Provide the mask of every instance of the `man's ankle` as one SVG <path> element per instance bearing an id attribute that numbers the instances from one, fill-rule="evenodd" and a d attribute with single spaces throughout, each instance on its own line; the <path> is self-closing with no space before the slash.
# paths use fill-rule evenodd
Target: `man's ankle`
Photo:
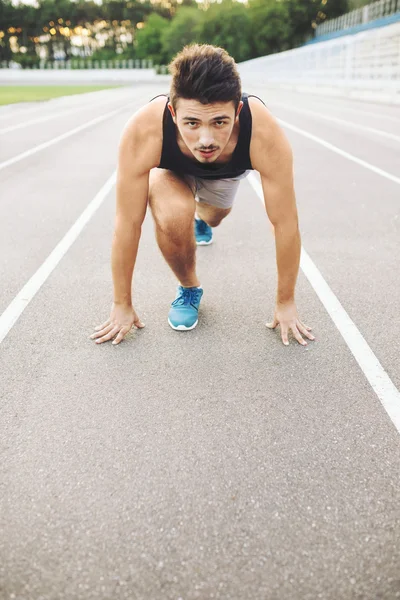
<path id="1" fill-rule="evenodd" d="M 201 288 L 201 286 L 200 282 L 197 281 L 197 283 L 189 285 L 184 285 L 184 284 L 180 282 L 181 287 L 186 288 Z"/>

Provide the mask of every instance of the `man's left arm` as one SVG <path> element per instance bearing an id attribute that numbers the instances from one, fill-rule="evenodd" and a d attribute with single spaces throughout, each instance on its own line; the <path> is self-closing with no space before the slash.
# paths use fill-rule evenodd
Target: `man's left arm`
<path id="1" fill-rule="evenodd" d="M 250 153 L 253 168 L 260 173 L 266 210 L 275 232 L 277 271 L 278 276 L 276 302 L 273 321 L 266 326 L 270 328 L 280 327 L 282 340 L 285 345 L 289 344 L 288 336 L 290 330 L 298 342 L 303 345 L 307 344 L 303 336 L 313 341 L 314 337 L 311 333 L 311 328 L 300 321 L 295 301 L 295 288 L 300 263 L 301 243 L 293 179 L 293 162 L 292 153 L 289 143 L 282 130 L 267 109 L 257 100 L 250 99 L 253 119 L 253 132 Z"/>

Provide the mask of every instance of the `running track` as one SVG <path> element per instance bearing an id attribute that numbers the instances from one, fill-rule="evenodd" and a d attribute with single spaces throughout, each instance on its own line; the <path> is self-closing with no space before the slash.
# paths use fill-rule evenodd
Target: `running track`
<path id="1" fill-rule="evenodd" d="M 109 260 L 115 202 L 113 180 L 119 136 L 128 117 L 147 100 L 166 89 L 166 84 L 147 84 L 50 101 L 46 104 L 6 107 L 0 111 L 0 316 L 1 430 L 0 492 L 0 598 L 22 600 L 211 600 L 390 600 L 400 597 L 400 262 L 400 115 L 399 108 L 267 89 L 257 84 L 246 89 L 261 96 L 284 126 L 295 153 L 296 187 L 304 252 L 296 297 L 301 318 L 312 327 L 318 340 L 304 348 L 293 342 L 287 349 L 264 324 L 272 318 L 276 277 L 273 240 L 257 190 L 257 177 L 243 181 L 232 215 L 215 232 L 215 244 L 198 250 L 198 267 L 204 292 L 199 326 L 193 332 L 177 333 L 166 324 L 176 285 L 156 246 L 150 214 L 144 224 L 134 281 L 134 304 L 146 327 L 117 346 L 96 346 L 89 338 L 95 325 L 107 318 L 112 298 Z"/>

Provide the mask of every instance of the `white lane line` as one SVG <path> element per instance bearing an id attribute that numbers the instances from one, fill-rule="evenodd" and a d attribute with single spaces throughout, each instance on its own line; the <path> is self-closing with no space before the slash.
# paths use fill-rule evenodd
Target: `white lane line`
<path id="1" fill-rule="evenodd" d="M 362 335 L 324 279 L 322 275 L 302 246 L 300 267 L 343 338 L 367 379 L 400 434 L 400 393 L 391 380 L 375 355 Z M 264 205 L 264 198 L 261 185 L 253 173 L 249 173 L 248 180 Z"/>
<path id="2" fill-rule="evenodd" d="M 276 103 L 277 108 L 285 108 L 291 111 L 296 112 L 300 114 L 310 115 L 312 117 L 318 118 L 333 122 L 342 125 L 363 131 L 367 131 L 379 136 L 394 140 L 400 143 L 400 136 L 378 129 L 352 122 L 346 120 L 316 112 L 305 109 L 300 109 L 287 104 L 281 103 Z"/>
<path id="3" fill-rule="evenodd" d="M 338 154 L 384 177 L 400 185 L 400 178 L 361 159 L 353 155 L 322 139 L 281 119 L 276 119 L 283 126 L 312 140 Z"/>
<path id="4" fill-rule="evenodd" d="M 94 119 L 59 136 L 49 141 L 34 147 L 0 164 L 0 170 L 5 168 L 55 144 L 75 134 L 120 112 L 132 104 L 130 103 Z"/>
<path id="5" fill-rule="evenodd" d="M 384 119 L 392 121 L 396 123 L 400 123 L 400 119 L 398 118 L 387 115 L 381 113 L 377 113 L 370 111 L 365 111 L 361 109 L 360 110 L 355 108 L 344 106 L 346 105 L 339 105 L 332 103 L 326 103 L 324 99 L 324 107 L 329 107 L 341 110 L 345 110 L 351 112 L 361 115 L 370 116 L 379 119 Z M 382 111 L 384 110 L 384 106 L 381 106 L 380 109 Z"/>
<path id="6" fill-rule="evenodd" d="M 332 102 L 333 98 L 329 96 L 323 95 L 316 96 L 305 92 L 296 92 L 299 101 L 305 100 L 309 106 L 311 104 L 320 109 L 322 103 L 324 108 L 351 112 L 360 115 L 370 116 L 379 119 L 383 119 L 392 121 L 396 123 L 400 123 L 400 118 L 391 116 L 384 114 L 385 105 L 376 105 L 379 112 L 367 111 L 362 108 L 356 108 L 343 103 L 344 101 L 340 97 L 336 97 L 337 102 Z M 321 100 L 321 104 L 316 102 L 317 96 Z M 284 92 L 288 90 L 280 89 L 279 92 Z M 292 91 L 290 95 L 292 99 L 294 94 Z M 279 101 L 271 101 L 271 103 L 275 103 Z M 274 92 L 278 91 L 275 87 Z M 267 89 L 266 93 L 271 90 Z M 352 100 L 348 101 L 352 103 Z"/>
<path id="7" fill-rule="evenodd" d="M 4 119 L 8 119 L 16 116 L 23 115 L 34 112 L 42 111 L 44 107 L 39 107 L 35 106 L 30 108 L 24 109 L 15 109 L 11 111 L 7 110 L 4 114 L 0 114 L 0 120 Z"/>
<path id="8" fill-rule="evenodd" d="M 4 339 L 17 321 L 30 302 L 58 264 L 103 202 L 113 187 L 116 181 L 116 170 L 113 173 L 69 230 L 64 237 L 58 244 L 5 310 L 0 317 L 0 344 Z"/>
<path id="9" fill-rule="evenodd" d="M 85 110 L 91 110 L 99 108 L 105 104 L 110 103 L 110 99 L 94 104 L 77 107 L 53 114 L 28 121 L 23 122 L 15 125 L 0 129 L 0 135 L 26 127 L 32 125 L 47 121 L 63 116 Z"/>
<path id="10" fill-rule="evenodd" d="M 43 112 L 44 109 L 49 108 L 62 108 L 64 103 L 70 100 L 74 105 L 79 107 L 82 106 L 83 102 L 79 102 L 77 97 L 79 96 L 79 100 L 88 101 L 89 105 L 91 100 L 93 100 L 94 95 L 99 94 L 99 98 L 110 92 L 117 91 L 118 87 L 114 89 L 91 91 L 85 93 L 69 95 L 70 96 L 62 96 L 45 101 L 35 101 L 35 106 L 28 108 L 17 108 L 22 103 L 4 106 L 5 110 L 7 106 L 11 107 L 16 107 L 12 110 L 6 110 L 4 112 L 0 112 L 0 120 L 12 118 L 31 113 Z"/>

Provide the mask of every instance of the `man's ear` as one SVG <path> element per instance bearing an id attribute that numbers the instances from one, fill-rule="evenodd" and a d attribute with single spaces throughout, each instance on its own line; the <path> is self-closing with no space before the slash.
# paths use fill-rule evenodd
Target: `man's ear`
<path id="1" fill-rule="evenodd" d="M 244 101 L 240 101 L 236 114 L 236 119 L 238 118 L 241 111 L 244 103 L 242 102 Z"/>
<path id="2" fill-rule="evenodd" d="M 176 122 L 176 114 L 172 105 L 169 101 L 168 103 L 168 108 L 171 114 L 172 118 L 174 122 L 175 124 Z"/>

